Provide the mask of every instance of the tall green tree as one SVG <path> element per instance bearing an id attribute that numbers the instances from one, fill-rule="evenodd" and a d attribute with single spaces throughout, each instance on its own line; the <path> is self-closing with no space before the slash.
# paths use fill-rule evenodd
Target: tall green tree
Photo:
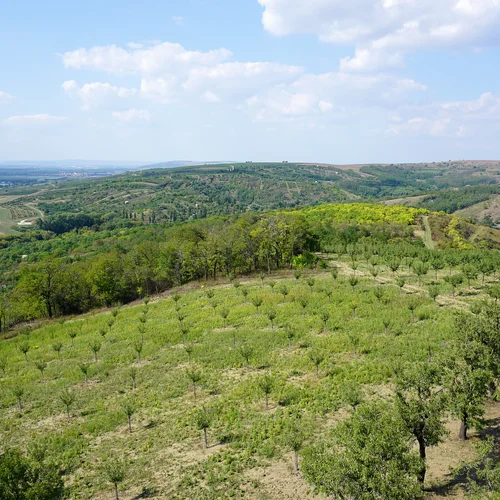
<path id="1" fill-rule="evenodd" d="M 418 477 L 420 482 L 424 483 L 426 472 L 426 451 L 428 447 L 435 446 L 441 442 L 446 433 L 444 423 L 445 397 L 440 385 L 440 373 L 436 366 L 426 363 L 421 363 L 411 367 L 407 367 L 401 374 L 396 384 L 395 407 L 406 429 L 418 445 L 421 466 Z"/>
<path id="2" fill-rule="evenodd" d="M 305 478 L 314 485 L 317 491 L 336 498 L 364 500 L 382 499 L 391 500 L 412 500 L 423 498 L 421 486 L 417 479 L 421 468 L 421 460 L 412 450 L 407 438 L 407 433 L 397 415 L 387 407 L 372 404 L 362 406 L 347 420 L 338 424 L 334 431 L 332 440 L 309 448 L 303 451 L 302 471 Z"/>

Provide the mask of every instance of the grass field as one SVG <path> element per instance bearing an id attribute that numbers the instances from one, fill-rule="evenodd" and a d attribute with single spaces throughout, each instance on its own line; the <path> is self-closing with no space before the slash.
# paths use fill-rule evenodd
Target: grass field
<path id="1" fill-rule="evenodd" d="M 363 264 L 354 272 L 345 261 L 338 261 L 339 275 L 335 281 L 328 271 L 309 273 L 297 279 L 289 272 L 261 279 L 249 278 L 237 283 L 192 284 L 167 297 L 152 299 L 149 304 L 138 304 L 57 322 L 48 322 L 0 344 L 0 358 L 7 360 L 5 373 L 0 379 L 0 438 L 4 446 L 14 445 L 26 448 L 38 442 L 66 466 L 66 482 L 74 499 L 110 499 L 113 490 L 101 472 L 101 465 L 111 456 L 126 461 L 126 477 L 121 487 L 122 498 L 162 498 L 185 499 L 246 498 L 255 499 L 312 498 L 312 488 L 292 469 L 292 454 L 281 438 L 288 421 L 299 416 L 311 443 L 322 439 L 333 425 L 350 413 L 350 403 L 345 394 L 358 389 L 363 399 L 390 398 L 394 366 L 430 359 L 453 337 L 452 320 L 456 310 L 465 310 L 481 292 L 477 287 L 455 297 L 439 278 L 440 295 L 435 303 L 415 277 L 401 269 L 399 275 L 407 281 L 402 288 L 396 286 L 392 273 L 381 264 L 375 280 Z M 456 441 L 456 422 L 450 421 L 451 436 L 441 445 L 429 451 L 428 487 L 432 496 L 460 495 L 460 482 L 454 482 L 449 469 L 474 456 L 474 439 L 463 444 Z M 214 419 L 208 430 L 208 449 L 203 449 L 202 435 L 194 423 L 201 408 L 209 409 Z M 267 373 L 272 380 L 268 409 L 259 383 Z M 74 397 L 67 411 L 61 397 L 68 389 Z M 492 419 L 499 413 L 497 404 L 490 405 L 488 414 Z M 133 408 L 130 430 L 127 423 L 126 408 Z M 22 388 L 21 409 L 14 388 Z M 347 280 L 355 274 L 359 281 L 355 286 Z"/>
<path id="2" fill-rule="evenodd" d="M 0 234 L 8 235 L 11 234 L 15 234 L 17 231 L 11 227 L 16 224 L 11 218 L 9 210 L 0 206 Z"/>

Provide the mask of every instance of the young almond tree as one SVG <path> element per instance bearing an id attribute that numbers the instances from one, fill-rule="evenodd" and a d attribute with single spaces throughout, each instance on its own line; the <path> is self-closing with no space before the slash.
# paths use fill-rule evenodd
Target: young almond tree
<path id="1" fill-rule="evenodd" d="M 229 315 L 230 310 L 226 307 L 222 307 L 224 308 L 221 308 L 219 313 L 220 315 L 223 319 L 223 327 L 225 328 L 227 324 L 227 319 Z"/>
<path id="2" fill-rule="evenodd" d="M 387 265 L 392 272 L 393 278 L 395 275 L 395 274 L 399 269 L 401 265 L 401 261 L 397 259 L 391 259 Z"/>
<path id="3" fill-rule="evenodd" d="M 216 316 L 217 312 L 217 308 L 219 304 L 218 300 L 214 299 L 211 299 L 210 302 L 210 306 L 211 306 L 213 310 L 214 316 Z"/>
<path id="4" fill-rule="evenodd" d="M 353 413 L 356 412 L 357 408 L 364 402 L 364 396 L 360 386 L 357 382 L 353 381 L 348 381 L 341 389 L 341 396 L 342 402 L 351 408 Z"/>
<path id="5" fill-rule="evenodd" d="M 56 352 L 57 352 L 58 360 L 62 359 L 61 358 L 60 354 L 62 350 L 63 346 L 62 343 L 58 342 L 52 345 L 53 350 Z"/>
<path id="6" fill-rule="evenodd" d="M 127 417 L 128 430 L 130 434 L 131 432 L 132 434 L 132 427 L 131 423 L 132 421 L 132 417 L 136 412 L 136 408 L 134 404 L 131 403 L 133 402 L 127 401 L 123 406 L 123 411 Z"/>
<path id="7" fill-rule="evenodd" d="M 36 368 L 40 371 L 42 379 L 43 382 L 44 380 L 44 371 L 45 371 L 47 367 L 47 363 L 45 361 L 41 360 L 37 360 L 35 363 Z"/>
<path id="8" fill-rule="evenodd" d="M 283 297 L 283 302 L 286 302 L 286 298 L 289 294 L 289 290 L 287 286 L 284 284 L 283 284 L 279 287 L 279 291 L 280 293 Z"/>
<path id="9" fill-rule="evenodd" d="M 330 320 L 330 315 L 329 311 L 325 310 L 324 310 L 320 312 L 320 317 L 323 323 L 323 332 L 326 332 L 327 330 L 327 325 L 329 318 Z"/>
<path id="10" fill-rule="evenodd" d="M 274 329 L 274 320 L 276 319 L 277 315 L 277 313 L 275 309 L 272 308 L 267 311 L 267 316 L 271 323 L 271 328 Z"/>
<path id="11" fill-rule="evenodd" d="M 105 477 L 114 487 L 115 496 L 115 500 L 119 500 L 119 496 L 118 485 L 124 481 L 125 477 L 125 466 L 123 462 L 116 459 L 109 459 L 105 464 L 103 468 L 103 472 Z"/>
<path id="12" fill-rule="evenodd" d="M 437 282 L 438 276 L 438 271 L 444 269 L 445 265 L 444 261 L 440 258 L 436 257 L 432 259 L 430 263 L 430 267 L 435 271 L 435 279 Z"/>
<path id="13" fill-rule="evenodd" d="M 5 376 L 6 372 L 7 365 L 7 361 L 5 358 L 1 357 L 0 358 L 0 369 L 2 372 L 3 376 Z"/>
<path id="14" fill-rule="evenodd" d="M 422 282 L 422 277 L 426 275 L 428 272 L 428 266 L 422 262 L 420 261 L 415 261 L 412 265 L 413 272 L 417 275 L 419 282 L 420 286 Z"/>
<path id="15" fill-rule="evenodd" d="M 240 353 L 246 363 L 246 366 L 247 370 L 248 370 L 251 357 L 253 356 L 253 349 L 250 345 L 246 344 L 243 344 L 240 348 Z"/>
<path id="16" fill-rule="evenodd" d="M 196 401 L 197 397 L 197 393 L 196 392 L 197 386 L 201 381 L 203 377 L 202 371 L 195 367 L 193 367 L 186 370 L 186 374 L 192 385 L 194 400 Z"/>
<path id="17" fill-rule="evenodd" d="M 64 406 L 65 406 L 68 419 L 70 419 L 71 418 L 70 409 L 73 404 L 74 403 L 76 398 L 74 394 L 74 393 L 67 389 L 65 389 L 59 396 L 60 400 Z"/>
<path id="18" fill-rule="evenodd" d="M 297 269 L 294 273 L 294 277 L 295 277 L 297 283 L 299 281 L 302 275 L 302 273 L 298 270 Z"/>
<path id="19" fill-rule="evenodd" d="M 324 353 L 323 353 L 317 349 L 312 349 L 308 351 L 308 356 L 315 366 L 316 372 L 316 377 L 320 378 L 319 377 L 319 367 L 324 360 L 325 358 Z"/>
<path id="20" fill-rule="evenodd" d="M 213 422 L 214 418 L 213 412 L 204 407 L 201 408 L 196 411 L 194 419 L 196 427 L 201 431 L 203 431 L 203 448 L 206 449 L 208 448 L 207 430 L 209 429 Z"/>
<path id="21" fill-rule="evenodd" d="M 78 333 L 74 330 L 70 330 L 68 333 L 69 338 L 70 336 L 72 346 L 74 346 L 74 339 L 76 338 L 77 334 Z"/>
<path id="22" fill-rule="evenodd" d="M 374 288 L 374 294 L 380 304 L 381 301 L 384 296 L 384 291 L 382 287 L 378 287 Z"/>
<path id="23" fill-rule="evenodd" d="M 303 447 L 305 440 L 305 435 L 302 428 L 298 422 L 293 422 L 288 425 L 286 430 L 283 435 L 283 444 L 292 450 L 294 455 L 294 472 L 297 473 L 299 469 L 299 453 Z"/>
<path id="24" fill-rule="evenodd" d="M 98 352 L 100 351 L 101 347 L 101 343 L 97 340 L 92 340 L 89 345 L 94 355 L 94 361 L 97 362 L 98 362 Z"/>
<path id="25" fill-rule="evenodd" d="M 187 335 L 188 335 L 190 331 L 190 327 L 187 325 L 185 324 L 180 326 L 180 331 L 182 335 L 183 339 L 183 343 L 186 344 L 187 342 Z"/>
<path id="26" fill-rule="evenodd" d="M 136 367 L 135 366 L 131 366 L 128 371 L 128 375 L 131 380 L 132 384 L 132 389 L 135 390 L 136 388 L 136 383 L 138 371 Z"/>
<path id="27" fill-rule="evenodd" d="M 396 283 L 399 288 L 399 293 L 401 296 L 404 287 L 406 283 L 404 279 L 400 278 L 399 277 L 396 281 Z"/>
<path id="28" fill-rule="evenodd" d="M 373 283 L 377 282 L 376 281 L 376 279 L 379 274 L 379 270 L 375 266 L 371 266 L 369 269 L 371 276 L 372 274 L 373 279 Z"/>
<path id="29" fill-rule="evenodd" d="M 141 361 L 141 354 L 143 350 L 144 345 L 142 341 L 143 340 L 137 339 L 133 344 L 133 348 L 135 351 L 137 355 L 137 363 L 140 363 Z"/>
<path id="30" fill-rule="evenodd" d="M 259 314 L 259 308 L 262 304 L 263 303 L 263 299 L 259 296 L 253 296 L 251 299 L 252 304 L 255 306 L 256 310 L 256 314 Z"/>
<path id="31" fill-rule="evenodd" d="M 249 293 L 249 292 L 248 288 L 244 287 L 241 290 L 241 292 L 244 298 L 244 304 L 248 303 L 247 302 L 247 297 Z"/>
<path id="32" fill-rule="evenodd" d="M 260 390 L 264 393 L 265 397 L 265 409 L 268 410 L 269 406 L 269 396 L 271 393 L 273 389 L 274 385 L 274 379 L 269 375 L 267 374 L 258 379 L 258 386 Z"/>
<path id="33" fill-rule="evenodd" d="M 310 293 L 312 294 L 314 285 L 315 285 L 315 279 L 313 278 L 308 278 L 306 282 L 310 289 Z"/>
<path id="34" fill-rule="evenodd" d="M 415 318 L 415 310 L 416 310 L 418 305 L 416 301 L 412 300 L 409 301 L 407 305 L 408 310 L 411 312 L 411 321 L 414 322 Z"/>
<path id="35" fill-rule="evenodd" d="M 348 337 L 354 351 L 354 355 L 357 356 L 358 352 L 357 352 L 359 344 L 360 344 L 360 333 L 353 330 L 352 330 L 348 332 Z"/>
<path id="36" fill-rule="evenodd" d="M 185 320 L 187 316 L 184 312 L 180 311 L 177 314 L 177 318 L 179 322 L 180 327 L 181 326 L 183 325 L 183 321 Z"/>
<path id="37" fill-rule="evenodd" d="M 426 451 L 428 447 L 439 445 L 446 433 L 443 419 L 444 417 L 445 403 L 444 394 L 440 387 L 440 373 L 437 366 L 427 363 L 421 363 L 403 370 L 396 384 L 395 406 L 404 426 L 412 437 L 418 444 L 419 454 L 422 463 L 418 476 L 419 483 L 424 484 L 426 472 Z"/>
<path id="38" fill-rule="evenodd" d="M 184 349 L 187 355 L 188 359 L 188 364 L 192 363 L 191 362 L 191 357 L 194 350 L 194 346 L 192 344 L 188 344 L 184 346 Z"/>
<path id="39" fill-rule="evenodd" d="M 90 365 L 86 363 L 81 363 L 79 366 L 80 371 L 81 371 L 84 376 L 86 384 L 88 381 L 88 376 L 90 368 Z"/>
<path id="40" fill-rule="evenodd" d="M 432 298 L 435 303 L 436 301 L 436 300 L 440 293 L 439 287 L 437 286 L 431 286 L 428 288 L 428 292 L 431 299 Z"/>
<path id="41" fill-rule="evenodd" d="M 294 329 L 289 325 L 288 324 L 285 328 L 285 333 L 288 340 L 288 348 L 291 349 L 293 340 L 296 336 L 296 333 Z"/>
<path id="42" fill-rule="evenodd" d="M 478 268 L 471 264 L 465 264 L 462 268 L 462 273 L 467 280 L 469 290 L 471 287 L 471 282 L 476 279 L 477 279 L 479 273 Z"/>
<path id="43" fill-rule="evenodd" d="M 306 309 L 308 305 L 308 301 L 305 297 L 301 297 L 298 301 L 300 305 L 302 308 L 302 316 L 306 315 L 305 314 L 305 309 Z"/>
<path id="44" fill-rule="evenodd" d="M 455 296 L 456 290 L 463 282 L 464 278 L 464 275 L 460 274 L 454 274 L 452 275 L 447 276 L 443 279 L 448 283 L 449 283 L 452 289 L 452 295 Z"/>
<path id="45" fill-rule="evenodd" d="M 30 345 L 28 342 L 29 341 L 22 341 L 18 344 L 18 348 L 20 352 L 24 355 L 26 363 L 27 362 L 28 362 L 27 354 L 29 351 L 31 346 Z"/>
<path id="46" fill-rule="evenodd" d="M 23 387 L 17 386 L 12 389 L 12 393 L 16 399 L 20 413 L 23 409 L 22 400 L 25 395 L 26 391 Z"/>
<path id="47" fill-rule="evenodd" d="M 355 288 L 359 283 L 359 279 L 354 276 L 351 276 L 348 281 L 349 281 L 350 286 L 352 287 L 352 291 L 354 292 Z"/>

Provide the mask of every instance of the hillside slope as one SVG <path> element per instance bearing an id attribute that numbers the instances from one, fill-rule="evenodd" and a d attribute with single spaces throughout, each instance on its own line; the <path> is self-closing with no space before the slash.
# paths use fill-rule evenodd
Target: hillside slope
<path id="1" fill-rule="evenodd" d="M 406 198 L 440 191 L 446 189 L 460 189 L 464 186 L 475 186 L 483 201 L 486 191 L 494 189 L 500 169 L 500 164 L 493 162 L 455 162 L 420 164 L 382 165 L 335 165 L 292 163 L 268 163 L 212 164 L 163 169 L 147 169 L 99 180 L 48 183 L 17 197 L 15 208 L 9 205 L 10 190 L 0 190 L 0 208 L 6 208 L 3 225 L 9 232 L 24 229 L 16 225 L 15 215 L 24 209 L 29 223 L 32 214 L 39 210 L 47 216 L 59 213 L 80 213 L 98 215 L 109 220 L 145 223 L 172 222 L 206 218 L 215 215 L 237 214 L 247 212 L 299 206 L 309 206 L 325 203 L 396 198 L 401 202 Z M 433 209 L 428 203 L 425 208 Z"/>

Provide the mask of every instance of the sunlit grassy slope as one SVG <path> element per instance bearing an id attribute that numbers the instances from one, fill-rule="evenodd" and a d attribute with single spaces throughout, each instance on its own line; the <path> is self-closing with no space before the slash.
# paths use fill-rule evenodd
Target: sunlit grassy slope
<path id="1" fill-rule="evenodd" d="M 296 278 L 290 273 L 272 278 L 243 280 L 240 287 L 229 284 L 215 286 L 191 285 L 177 297 L 152 300 L 147 306 L 143 304 L 121 308 L 114 319 L 111 310 L 46 325 L 0 343 L 0 357 L 6 360 L 5 374 L 0 377 L 0 438 L 4 446 L 15 445 L 25 448 L 42 442 L 50 454 L 64 463 L 72 498 L 108 498 L 112 491 L 100 472 L 100 465 L 107 456 L 124 457 L 127 463 L 127 478 L 121 487 L 127 499 L 147 491 L 156 491 L 160 498 L 258 498 L 260 478 L 251 472 L 261 465 L 291 460 L 281 438 L 289 417 L 300 414 L 311 438 L 322 435 L 343 410 L 345 387 L 354 382 L 361 384 L 365 398 L 386 393 L 395 365 L 429 358 L 452 337 L 451 321 L 455 308 L 467 308 L 467 297 L 453 297 L 443 284 L 437 304 L 429 298 L 424 286 L 402 269 L 399 276 L 408 275 L 401 293 L 387 267 L 379 265 L 380 275 L 374 280 L 362 261 L 355 273 L 360 282 L 352 286 L 353 271 L 346 262 L 337 262 L 341 273 L 335 281 L 327 270 Z M 195 427 L 194 414 L 202 406 L 212 411 L 215 419 L 208 432 L 209 450 L 203 451 L 200 431 Z M 268 411 L 257 381 L 268 372 L 274 380 Z M 68 417 L 60 396 L 68 388 L 75 397 Z M 200 372 L 196 400 L 188 371 Z M 124 409 L 129 404 L 135 409 L 130 434 Z M 20 412 L 14 388 L 24 388 Z M 321 354 L 317 373 L 310 353 Z M 96 363 L 90 345 L 99 344 Z M 258 314 L 254 303 L 256 297 L 263 299 Z M 136 371 L 136 389 L 132 389 L 132 372 Z M 43 376 L 39 368 L 41 360 L 47 363 Z M 20 348 L 28 344 L 27 361 Z M 87 383 L 81 367 L 88 365 Z M 242 353 L 249 351 L 248 367 Z M 69 332 L 77 333 L 73 342 Z"/>

